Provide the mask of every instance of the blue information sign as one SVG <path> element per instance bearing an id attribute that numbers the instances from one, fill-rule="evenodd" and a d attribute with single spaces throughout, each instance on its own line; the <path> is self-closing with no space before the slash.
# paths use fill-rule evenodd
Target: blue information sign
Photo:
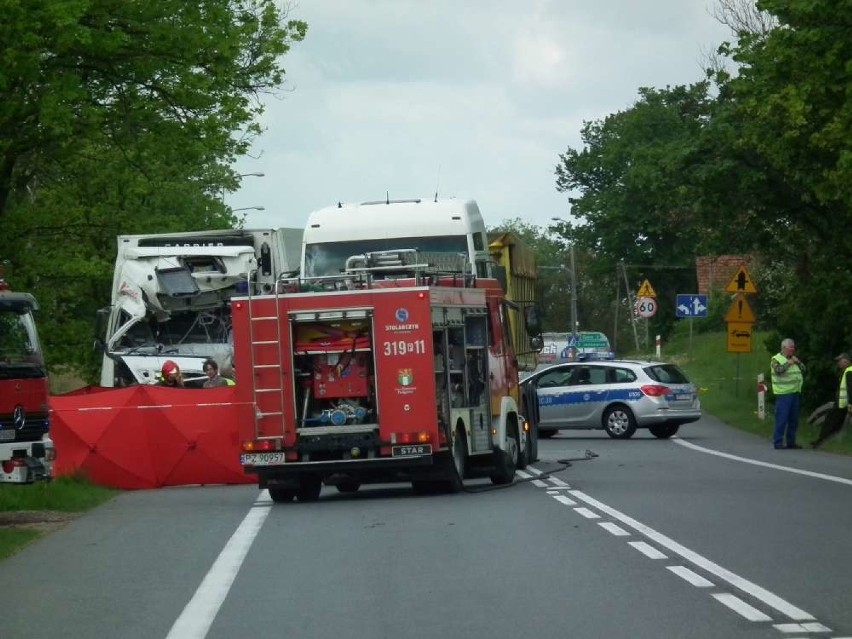
<path id="1" fill-rule="evenodd" d="M 707 317 L 708 313 L 707 295 L 695 294 L 678 294 L 676 302 L 676 317 L 681 318 L 700 318 Z"/>

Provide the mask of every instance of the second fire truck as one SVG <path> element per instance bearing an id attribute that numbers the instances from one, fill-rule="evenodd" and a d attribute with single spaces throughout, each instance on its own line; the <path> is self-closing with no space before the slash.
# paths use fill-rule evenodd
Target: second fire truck
<path id="1" fill-rule="evenodd" d="M 235 356 L 238 372 L 237 392 L 254 413 L 241 424 L 242 465 L 277 502 L 316 500 L 325 484 L 344 492 L 354 492 L 364 483 L 410 481 L 418 492 L 442 488 L 458 492 L 466 476 L 486 475 L 496 484 L 511 483 L 516 470 L 529 462 L 531 435 L 518 407 L 518 372 L 514 346 L 510 341 L 505 294 L 496 278 L 477 277 L 464 255 L 430 254 L 409 249 L 368 252 L 348 257 L 341 273 L 309 280 L 283 282 L 276 294 L 232 299 Z M 524 308 L 531 344 L 541 342 L 536 307 Z"/>

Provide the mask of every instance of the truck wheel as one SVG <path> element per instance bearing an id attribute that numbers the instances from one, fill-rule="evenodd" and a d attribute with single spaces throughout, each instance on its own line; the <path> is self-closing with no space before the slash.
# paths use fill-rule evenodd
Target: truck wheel
<path id="1" fill-rule="evenodd" d="M 532 450 L 532 439 L 531 430 L 527 430 L 523 432 L 524 447 L 524 451 L 519 453 L 517 468 L 521 470 L 525 469 L 531 462 Z"/>
<path id="2" fill-rule="evenodd" d="M 679 425 L 663 424 L 653 425 L 648 428 L 655 437 L 663 439 L 669 438 L 677 433 L 679 429 Z"/>
<path id="3" fill-rule="evenodd" d="M 337 489 L 340 493 L 354 493 L 358 491 L 361 485 L 359 482 L 351 481 L 345 481 L 347 482 L 342 482 L 336 485 Z"/>
<path id="4" fill-rule="evenodd" d="M 512 426 L 507 436 L 507 451 L 500 450 L 496 451 L 497 459 L 496 468 L 496 472 L 490 476 L 493 484 L 498 485 L 510 484 L 514 480 L 514 475 L 518 465 L 519 451 L 519 440 L 516 426 Z"/>
<path id="5" fill-rule="evenodd" d="M 318 500 L 322 487 L 322 477 L 311 475 L 300 477 L 299 483 L 299 487 L 297 490 L 296 495 L 299 502 L 310 502 Z"/>
<path id="6" fill-rule="evenodd" d="M 464 436 L 461 430 L 457 428 L 453 441 L 451 455 L 452 465 L 449 472 L 449 480 L 448 484 L 449 492 L 454 493 L 460 492 L 463 488 L 463 481 L 466 470 L 466 466 L 467 448 Z"/>
<path id="7" fill-rule="evenodd" d="M 603 416 L 603 426 L 609 436 L 615 439 L 629 439 L 634 433 L 636 429 L 636 425 L 635 418 L 628 407 L 621 405 L 613 405 L 606 410 Z"/>
<path id="8" fill-rule="evenodd" d="M 557 434 L 558 430 L 543 430 L 539 429 L 538 434 L 538 439 L 549 439 L 553 437 Z"/>
<path id="9" fill-rule="evenodd" d="M 296 493 L 295 489 L 277 486 L 267 488 L 271 498 L 274 503 L 290 503 L 295 497 Z"/>

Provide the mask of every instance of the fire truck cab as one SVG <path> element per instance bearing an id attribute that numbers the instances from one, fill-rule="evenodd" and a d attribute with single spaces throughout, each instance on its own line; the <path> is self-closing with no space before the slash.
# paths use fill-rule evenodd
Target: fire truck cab
<path id="1" fill-rule="evenodd" d="M 48 376 L 32 312 L 39 307 L 32 294 L 12 292 L 0 271 L 0 483 L 30 483 L 37 480 L 51 479 L 55 455 L 52 441 L 49 436 Z"/>
<path id="2" fill-rule="evenodd" d="M 508 337 L 504 294 L 497 279 L 476 277 L 465 255 L 430 254 L 404 249 L 369 252 L 348 257 L 340 274 L 281 282 L 276 294 L 234 299 L 232 304 L 235 356 L 240 377 L 237 387 L 243 401 L 254 408 L 254 415 L 241 424 L 242 447 L 241 464 L 277 502 L 317 500 L 324 483 L 344 492 L 354 492 L 364 483 L 411 482 L 417 491 L 430 491 L 438 487 L 459 492 L 466 476 L 485 475 L 495 484 L 511 483 L 516 469 L 527 465 L 531 447 L 529 428 L 518 410 L 518 363 Z M 531 320 L 531 333 L 541 329 Z"/>

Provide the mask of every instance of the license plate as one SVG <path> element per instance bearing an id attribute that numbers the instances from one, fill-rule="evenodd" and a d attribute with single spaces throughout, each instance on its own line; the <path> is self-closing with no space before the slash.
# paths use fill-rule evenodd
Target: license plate
<path id="1" fill-rule="evenodd" d="M 694 398 L 692 393 L 681 393 L 675 395 L 675 400 L 678 401 L 690 401 Z"/>
<path id="2" fill-rule="evenodd" d="M 15 439 L 16 434 L 16 430 L 0 430 L 0 441 L 10 441 Z"/>
<path id="3" fill-rule="evenodd" d="M 275 452 L 246 453 L 241 455 L 240 460 L 241 465 L 248 466 L 266 466 L 282 464 L 285 462 L 285 454 L 282 450 Z"/>
<path id="4" fill-rule="evenodd" d="M 392 446 L 392 457 L 428 455 L 432 454 L 432 445 L 405 445 L 401 446 Z"/>

